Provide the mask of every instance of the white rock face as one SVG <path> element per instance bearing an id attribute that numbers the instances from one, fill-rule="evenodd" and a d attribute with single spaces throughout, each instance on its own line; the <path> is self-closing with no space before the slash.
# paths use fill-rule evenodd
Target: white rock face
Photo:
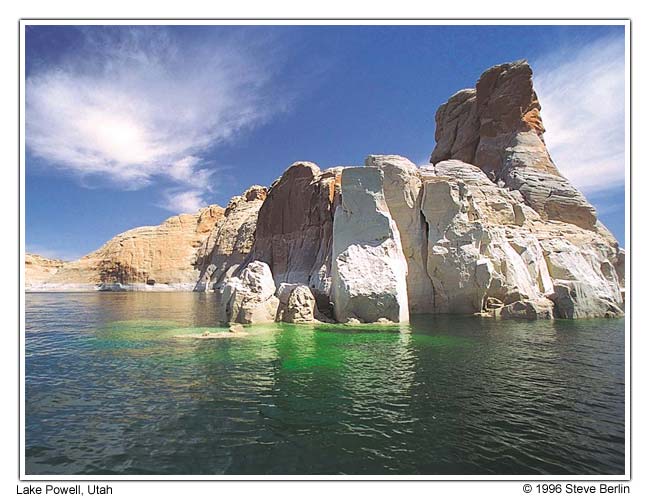
<path id="1" fill-rule="evenodd" d="M 221 290 L 220 315 L 221 321 L 246 324 L 264 323 L 275 322 L 279 301 L 275 295 L 276 287 L 270 270 L 267 264 L 255 260 L 245 267 L 239 277 L 233 277 L 226 280 Z"/>
<path id="2" fill-rule="evenodd" d="M 218 288 L 223 288 L 224 281 L 234 275 L 238 269 L 248 258 L 253 246 L 259 210 L 266 196 L 267 191 L 265 187 L 259 186 L 252 186 L 241 195 L 233 197 L 226 208 L 222 219 L 214 226 L 207 239 L 199 249 L 198 254 L 198 266 L 201 270 L 201 274 L 194 287 L 195 291 L 212 291 Z"/>
<path id="3" fill-rule="evenodd" d="M 582 245 L 578 246 L 565 240 L 557 239 L 547 239 L 542 243 L 550 272 L 554 279 L 555 291 L 552 297 L 556 305 L 557 317 L 569 319 L 621 315 L 623 300 L 617 274 L 607 245 L 600 244 Z"/>
<path id="4" fill-rule="evenodd" d="M 365 322 L 376 322 L 383 319 L 395 322 L 408 321 L 409 316 L 406 280 L 407 266 L 402 250 L 398 228 L 391 216 L 384 195 L 382 170 L 375 167 L 348 167 L 343 170 L 341 180 L 341 204 L 335 211 L 333 238 L 332 298 L 336 320 L 340 322 L 358 321 Z"/>
<path id="5" fill-rule="evenodd" d="M 385 197 L 391 216 L 396 223 L 399 231 L 402 249 L 408 267 L 407 284 L 409 308 L 411 313 L 429 313 L 433 304 L 433 287 L 427 273 L 425 260 L 427 239 L 426 224 L 420 210 L 422 182 L 419 175 L 417 167 L 409 160 L 403 157 L 395 155 L 372 155 L 366 158 L 366 165 L 379 167 L 384 175 L 383 188 Z"/>
<path id="6" fill-rule="evenodd" d="M 434 313 L 476 313 L 490 308 L 496 317 L 534 319 L 557 317 L 570 318 L 620 315 L 622 298 L 616 268 L 620 254 L 607 235 L 563 222 L 545 220 L 525 203 L 521 193 L 498 187 L 477 167 L 455 160 L 448 160 L 420 170 L 423 181 L 422 212 L 428 224 L 427 269 L 434 286 Z"/>

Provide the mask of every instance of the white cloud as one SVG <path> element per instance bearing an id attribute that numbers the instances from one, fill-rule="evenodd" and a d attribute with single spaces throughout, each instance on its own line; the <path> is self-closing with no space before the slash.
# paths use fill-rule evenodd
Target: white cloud
<path id="1" fill-rule="evenodd" d="M 165 203 L 161 206 L 175 213 L 195 213 L 201 208 L 210 204 L 203 198 L 203 192 L 200 190 L 189 190 L 187 191 L 171 191 L 164 194 Z"/>
<path id="2" fill-rule="evenodd" d="M 40 67 L 26 79 L 26 143 L 31 153 L 46 160 L 51 167 L 73 175 L 83 182 L 108 183 L 120 189 L 131 190 L 157 183 L 177 191 L 166 206 L 170 209 L 195 207 L 211 190 L 214 171 L 205 160 L 208 150 L 234 138 L 240 131 L 257 126 L 283 107 L 284 100 L 270 91 L 274 60 L 271 46 L 262 47 L 230 37 L 181 38 L 162 28 L 147 27 L 133 28 L 124 27 L 111 30 L 88 28 L 83 43 L 61 65 Z"/>
<path id="3" fill-rule="evenodd" d="M 534 82 L 542 107 L 542 117 L 546 128 L 545 139 L 552 157 L 560 171 L 582 190 L 590 194 L 622 185 L 625 179 L 625 78 L 624 41 L 622 37 L 608 37 L 584 46 L 559 49 L 539 60 L 531 62 L 534 72 Z"/>

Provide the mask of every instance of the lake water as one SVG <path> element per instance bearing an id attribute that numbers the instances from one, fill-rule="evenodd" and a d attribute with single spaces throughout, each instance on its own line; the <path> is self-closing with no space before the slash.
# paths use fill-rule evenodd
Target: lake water
<path id="1" fill-rule="evenodd" d="M 540 321 L 536 322 L 504 321 L 463 317 L 424 316 L 412 318 L 411 325 L 371 327 L 269 325 L 250 328 L 246 337 L 205 340 L 181 336 L 227 329 L 217 328 L 215 297 L 208 293 L 33 293 L 26 296 L 26 430 L 26 474 L 624 474 L 624 320 Z"/>

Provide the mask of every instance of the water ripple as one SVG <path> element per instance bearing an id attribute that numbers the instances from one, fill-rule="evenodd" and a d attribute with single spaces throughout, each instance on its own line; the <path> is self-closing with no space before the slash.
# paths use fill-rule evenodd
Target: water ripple
<path id="1" fill-rule="evenodd" d="M 26 313 L 26 461 L 28 474 L 622 474 L 624 470 L 624 321 L 495 322 L 474 318 L 416 316 L 408 327 L 368 327 L 268 325 L 250 329 L 246 337 L 209 340 L 177 337 L 218 329 L 214 297 L 208 294 L 87 293 L 83 294 L 28 294 Z"/>

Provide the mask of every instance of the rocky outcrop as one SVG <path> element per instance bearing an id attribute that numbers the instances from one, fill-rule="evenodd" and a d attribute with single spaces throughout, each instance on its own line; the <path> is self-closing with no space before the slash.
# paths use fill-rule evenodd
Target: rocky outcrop
<path id="1" fill-rule="evenodd" d="M 541 108 L 532 84 L 532 71 L 524 61 L 491 67 L 480 78 L 475 88 L 456 92 L 436 113 L 436 146 L 431 157 L 432 164 L 419 168 L 403 156 L 368 155 L 364 167 L 338 167 L 322 170 L 314 163 L 303 161 L 292 164 L 268 189 L 257 185 L 231 200 L 225 211 L 214 205 L 195 214 L 175 216 L 159 226 L 135 229 L 117 236 L 98 251 L 69 264 L 27 255 L 27 283 L 84 283 L 93 289 L 112 290 L 181 286 L 216 292 L 222 321 L 232 323 L 336 321 L 340 322 L 406 322 L 411 314 L 477 314 L 498 319 L 522 320 L 621 316 L 624 308 L 625 253 L 605 227 L 596 218 L 595 210 L 557 169 L 544 144 Z"/>
<path id="2" fill-rule="evenodd" d="M 148 226 L 136 228 L 117 235 L 99 249 L 75 261 L 62 263 L 43 281 L 32 281 L 30 289 L 41 290 L 94 289 L 103 285 L 103 289 L 118 289 L 109 285 L 121 284 L 120 289 L 193 289 L 200 274 L 197 252 L 209 235 L 214 225 L 223 218 L 223 209 L 215 204 L 200 210 L 194 214 L 183 214 L 169 218 L 158 226 Z"/>
<path id="3" fill-rule="evenodd" d="M 241 195 L 233 197 L 224 211 L 223 218 L 214 225 L 208 237 L 199 250 L 198 265 L 201 272 L 195 287 L 195 291 L 212 291 L 235 273 L 248 260 L 253 247 L 259 211 L 267 195 L 267 189 L 257 185 L 251 187 Z"/>
<path id="4" fill-rule="evenodd" d="M 312 289 L 321 310 L 325 312 L 330 309 L 329 298 L 331 283 L 331 265 L 333 214 L 338 201 L 341 169 L 320 170 L 316 164 L 309 162 L 298 162 L 291 165 L 278 180 L 271 185 L 266 199 L 260 209 L 252 258 L 268 263 L 277 284 L 284 283 L 304 283 Z"/>
<path id="5" fill-rule="evenodd" d="M 527 218 L 540 218 L 524 205 L 521 198 L 497 186 L 477 167 L 457 161 L 446 161 L 423 171 L 424 189 L 422 212 L 428 224 L 427 271 L 433 283 L 434 293 L 433 311 L 439 313 L 475 313 L 483 310 L 487 297 L 495 298 L 506 305 L 522 298 L 541 299 L 552 287 L 538 242 L 521 228 Z"/>
<path id="6" fill-rule="evenodd" d="M 379 167 L 383 173 L 383 189 L 386 202 L 390 213 L 397 226 L 400 236 L 401 247 L 407 263 L 407 284 L 409 308 L 411 313 L 425 313 L 430 312 L 433 301 L 433 287 L 426 270 L 426 251 L 427 233 L 426 222 L 420 210 L 422 194 L 422 183 L 417 167 L 407 159 L 397 155 L 372 155 L 366 158 L 366 165 Z"/>
<path id="7" fill-rule="evenodd" d="M 316 305 L 316 301 L 311 289 L 307 285 L 282 283 L 279 287 L 276 294 L 279 300 L 279 305 L 277 315 L 277 321 L 289 323 L 315 323 L 318 312 Z"/>
<path id="8" fill-rule="evenodd" d="M 449 159 L 457 159 L 480 167 L 489 178 L 521 193 L 529 206 L 533 208 L 544 218 L 563 221 L 593 230 L 597 222 L 595 210 L 584 197 L 557 169 L 548 152 L 543 139 L 544 128 L 540 114 L 541 106 L 533 88 L 531 68 L 524 60 L 492 67 L 482 74 L 474 89 L 464 90 L 451 97 L 436 113 L 436 146 L 431 157 L 432 164 Z"/>
<path id="9" fill-rule="evenodd" d="M 47 282 L 65 265 L 65 261 L 57 259 L 50 259 L 36 254 L 26 253 L 25 256 L 25 286 L 28 288 Z"/>
<path id="10" fill-rule="evenodd" d="M 343 170 L 341 180 L 341 205 L 337 207 L 334 219 L 333 246 L 332 297 L 336 320 L 340 322 L 358 321 L 369 323 L 384 319 L 394 322 L 407 321 L 409 317 L 406 281 L 407 267 L 402 250 L 398 228 L 391 216 L 384 195 L 383 185 L 384 177 L 381 169 L 374 167 L 350 167 Z"/>
<path id="11" fill-rule="evenodd" d="M 434 287 L 433 311 L 440 313 L 476 313 L 486 310 L 501 318 L 591 317 L 620 314 L 621 295 L 614 263 L 618 257 L 618 248 L 600 233 L 569 224 L 546 220 L 526 204 L 522 194 L 498 186 L 478 167 L 454 160 L 421 169 L 423 184 L 422 212 L 428 224 L 427 270 Z M 558 286 L 578 287 L 585 292 L 572 294 L 572 306 L 563 303 L 557 293 Z"/>
<path id="12" fill-rule="evenodd" d="M 439 107 L 435 116 L 436 127 L 435 134 L 436 146 L 429 161 L 433 164 L 452 158 L 469 163 L 473 163 L 479 141 L 479 121 L 476 103 L 476 89 L 465 89 L 457 92 L 444 104 Z"/>
<path id="13" fill-rule="evenodd" d="M 254 261 L 245 266 L 239 277 L 230 277 L 224 282 L 220 292 L 220 319 L 227 323 L 253 324 L 274 322 L 276 318 L 279 300 L 275 295 L 276 287 L 270 270 L 267 264 L 258 261 Z"/>

